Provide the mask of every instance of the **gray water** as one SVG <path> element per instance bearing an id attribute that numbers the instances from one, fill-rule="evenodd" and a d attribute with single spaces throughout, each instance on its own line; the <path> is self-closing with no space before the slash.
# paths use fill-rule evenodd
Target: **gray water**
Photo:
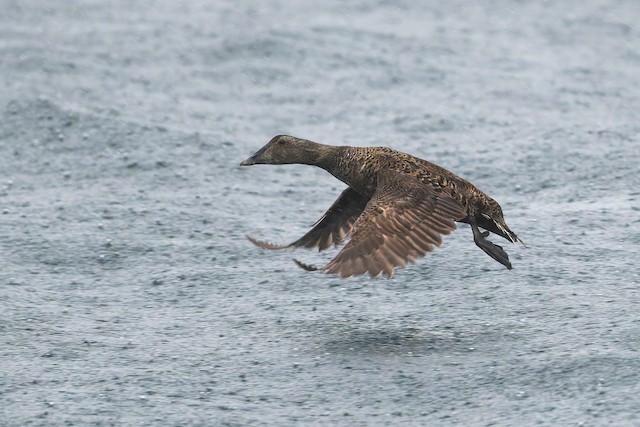
<path id="1" fill-rule="evenodd" d="M 546 425 L 553 426 L 640 425 L 640 280 L 637 249 L 640 242 L 640 89 L 640 3 L 633 1 L 547 2 L 492 1 L 483 3 L 386 1 L 138 2 L 49 2 L 0 0 L 0 424 L 4 426 L 107 425 L 427 425 L 431 426 Z M 510 226 L 529 248 L 498 241 L 509 253 L 515 269 L 509 272 L 474 246 L 470 229 L 463 225 L 437 250 L 389 280 L 360 277 L 347 280 L 297 269 L 290 258 L 321 265 L 337 252 L 260 251 L 244 239 L 245 234 L 283 243 L 301 236 L 345 187 L 324 171 L 304 166 L 238 167 L 238 163 L 280 132 L 330 144 L 385 145 L 429 159 L 472 181 L 501 203 Z"/>

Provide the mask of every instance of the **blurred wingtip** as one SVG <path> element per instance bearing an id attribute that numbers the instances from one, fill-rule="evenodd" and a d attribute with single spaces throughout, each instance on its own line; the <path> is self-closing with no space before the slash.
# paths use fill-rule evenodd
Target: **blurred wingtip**
<path id="1" fill-rule="evenodd" d="M 245 235 L 246 238 L 252 243 L 256 246 L 263 249 L 268 249 L 275 250 L 288 248 L 291 245 L 280 245 L 264 241 L 259 240 L 249 235 Z"/>
<path id="2" fill-rule="evenodd" d="M 317 271 L 320 269 L 319 268 L 302 262 L 296 259 L 293 259 L 293 260 L 298 266 L 306 271 Z"/>

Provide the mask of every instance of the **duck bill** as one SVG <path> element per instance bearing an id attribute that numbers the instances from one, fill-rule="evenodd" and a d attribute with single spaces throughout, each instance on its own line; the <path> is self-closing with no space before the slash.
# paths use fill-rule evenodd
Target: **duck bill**
<path id="1" fill-rule="evenodd" d="M 253 155 L 247 159 L 240 163 L 240 166 L 249 166 L 257 164 L 268 164 L 269 162 L 265 155 L 264 154 L 266 150 L 266 146 L 259 150 Z"/>
<path id="2" fill-rule="evenodd" d="M 253 156 L 249 158 L 240 163 L 240 166 L 249 166 L 257 164 L 257 163 L 255 160 L 254 156 Z"/>
<path id="3" fill-rule="evenodd" d="M 269 162 L 262 158 L 257 153 L 240 163 L 240 166 L 249 166 L 259 164 L 268 164 Z"/>

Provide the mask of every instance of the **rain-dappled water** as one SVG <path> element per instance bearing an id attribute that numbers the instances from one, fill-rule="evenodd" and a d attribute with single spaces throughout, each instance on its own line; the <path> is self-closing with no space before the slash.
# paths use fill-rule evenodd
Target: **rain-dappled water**
<path id="1" fill-rule="evenodd" d="M 640 421 L 640 342 L 638 246 L 640 242 L 640 94 L 637 86 L 640 66 L 640 4 L 634 1 L 544 2 L 347 2 L 123 2 L 42 2 L 0 0 L 0 310 L 0 425 L 48 425 L 637 425 Z M 245 241 L 245 233 L 282 243 L 301 236 L 345 187 L 324 171 L 304 166 L 239 168 L 238 163 L 280 132 L 330 144 L 385 145 L 429 159 L 472 181 L 500 202 L 510 226 L 526 242 L 527 248 L 502 242 L 515 267 L 509 272 L 474 246 L 470 229 L 463 225 L 436 251 L 388 281 L 363 277 L 345 280 L 296 268 L 291 257 L 318 265 L 336 255 L 303 251 L 263 252 Z"/>

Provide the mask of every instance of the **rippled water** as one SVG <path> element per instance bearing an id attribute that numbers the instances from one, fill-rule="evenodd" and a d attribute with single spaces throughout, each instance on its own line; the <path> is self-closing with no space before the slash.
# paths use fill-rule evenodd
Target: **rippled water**
<path id="1" fill-rule="evenodd" d="M 0 420 L 2 425 L 534 425 L 636 425 L 639 421 L 640 345 L 638 244 L 640 240 L 639 52 L 640 6 L 632 1 L 590 1 L 579 7 L 548 2 L 447 2 L 287 2 L 269 1 L 256 4 L 228 2 L 182 4 L 160 1 L 141 4 L 68 2 L 44 7 L 37 2 L 3 1 L 0 17 L 1 86 L 0 155 L 0 310 Z M 245 233 L 282 243 L 301 236 L 345 187 L 323 171 L 303 166 L 238 168 L 238 163 L 280 132 L 331 144 L 386 145 L 429 159 L 474 182 L 501 203 L 509 224 L 528 246 L 505 245 L 515 268 L 509 272 L 475 247 L 469 227 L 461 226 L 439 249 L 388 281 L 363 277 L 346 280 L 299 270 L 290 258 L 320 265 L 334 255 L 302 251 L 264 252 L 246 242 Z"/>

